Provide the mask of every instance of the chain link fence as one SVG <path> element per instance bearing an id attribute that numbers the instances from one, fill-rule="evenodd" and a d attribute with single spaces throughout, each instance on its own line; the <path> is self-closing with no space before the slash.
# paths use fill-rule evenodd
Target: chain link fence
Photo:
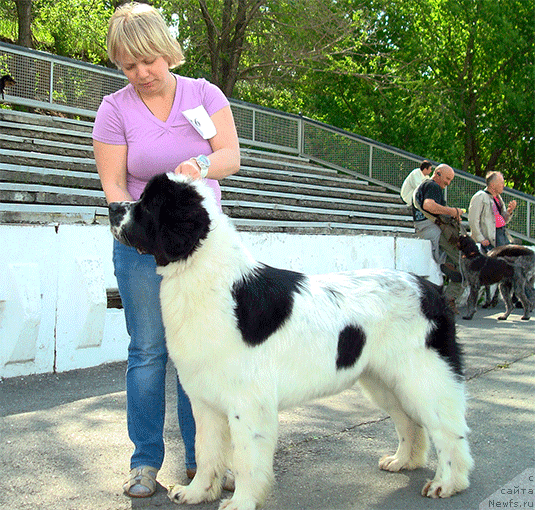
<path id="1" fill-rule="evenodd" d="M 242 146 L 258 147 L 303 156 L 332 167 L 381 184 L 397 192 L 407 174 L 426 158 L 409 153 L 301 116 L 293 115 L 231 99 L 231 106 Z M 0 42 L 0 75 L 10 74 L 17 84 L 5 90 L 5 103 L 93 118 L 103 97 L 123 87 L 127 82 L 122 72 Z M 503 193 L 505 202 L 515 199 L 519 203 L 508 228 L 513 236 L 535 244 L 535 197 L 506 188 Z M 474 193 L 485 186 L 484 180 L 456 169 L 456 178 L 447 190 L 449 203 L 458 207 L 467 208 Z"/>

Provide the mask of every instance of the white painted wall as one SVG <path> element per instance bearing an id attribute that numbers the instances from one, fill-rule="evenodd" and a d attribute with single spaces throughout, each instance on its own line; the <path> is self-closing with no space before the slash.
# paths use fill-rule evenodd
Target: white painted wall
<path id="1" fill-rule="evenodd" d="M 128 339 L 122 310 L 107 309 L 106 288 L 117 288 L 111 259 L 112 237 L 107 226 L 66 225 L 34 226 L 0 225 L 0 378 L 83 368 L 126 359 Z M 364 235 L 356 236 L 303 235 L 243 232 L 243 242 L 257 259 L 272 266 L 313 273 L 322 273 L 363 268 L 395 268 L 425 276 L 435 283 L 441 283 L 441 277 L 437 267 L 432 260 L 429 242 L 417 239 Z"/>

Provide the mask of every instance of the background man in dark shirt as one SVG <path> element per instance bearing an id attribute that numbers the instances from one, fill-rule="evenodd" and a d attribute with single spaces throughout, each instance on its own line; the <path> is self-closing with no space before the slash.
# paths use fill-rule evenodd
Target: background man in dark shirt
<path id="1" fill-rule="evenodd" d="M 413 216 L 416 233 L 418 237 L 430 240 L 432 245 L 432 254 L 436 263 L 440 265 L 441 270 L 453 283 L 459 283 L 463 280 L 457 268 L 458 264 L 458 251 L 456 244 L 452 244 L 449 236 L 444 236 L 447 230 L 452 231 L 451 224 L 438 225 L 434 218 L 440 215 L 450 217 L 460 223 L 462 213 L 461 209 L 447 206 L 444 191 L 452 181 L 455 175 L 453 169 L 445 163 L 437 166 L 431 179 L 423 181 L 415 191 L 413 203 L 419 204 L 419 208 L 413 206 Z M 460 294 L 463 288 L 448 285 L 447 293 L 452 300 L 456 299 Z M 420 209 L 424 210 L 429 215 L 425 215 Z M 448 256 L 450 261 L 446 262 Z"/>
<path id="2" fill-rule="evenodd" d="M 424 210 L 434 216 L 443 215 L 450 216 L 460 222 L 462 211 L 461 209 L 447 206 L 444 194 L 444 189 L 450 184 L 454 177 L 454 171 L 450 166 L 443 164 L 437 166 L 431 179 L 422 182 L 416 190 L 413 197 Z M 445 263 L 447 255 L 440 247 L 440 238 L 442 231 L 438 225 L 432 220 L 425 216 L 423 212 L 413 206 L 413 216 L 416 234 L 420 237 L 431 241 L 432 245 L 432 251 L 434 260 L 440 265 Z"/>

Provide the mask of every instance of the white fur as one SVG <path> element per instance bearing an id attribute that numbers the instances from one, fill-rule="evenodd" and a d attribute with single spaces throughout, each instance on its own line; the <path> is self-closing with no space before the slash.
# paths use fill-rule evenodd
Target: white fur
<path id="1" fill-rule="evenodd" d="M 273 460 L 278 434 L 278 411 L 318 397 L 335 394 L 351 386 L 358 380 L 368 396 L 392 416 L 400 442 L 396 453 L 379 460 L 379 468 L 391 471 L 416 468 L 425 465 L 429 435 L 437 450 L 439 463 L 435 477 L 421 492 L 428 497 L 447 497 L 469 486 L 468 475 L 473 463 L 468 449 L 464 385 L 437 352 L 425 346 L 427 335 L 434 326 L 422 313 L 420 307 L 421 291 L 414 276 L 389 270 L 362 271 L 309 277 L 303 291 L 296 294 L 291 316 L 284 325 L 259 346 L 248 346 L 242 338 L 234 312 L 232 285 L 257 264 L 240 242 L 238 235 L 225 216 L 219 213 L 208 190 L 196 181 L 193 185 L 206 197 L 203 204 L 209 212 L 212 223 L 209 235 L 186 261 L 171 263 L 157 270 L 162 275 L 161 300 L 169 352 L 179 372 L 181 381 L 191 400 L 197 427 L 196 444 L 198 472 L 189 486 L 175 486 L 169 496 L 174 502 L 191 504 L 214 500 L 220 496 L 222 479 L 228 466 L 235 474 L 236 489 L 232 498 L 221 503 L 220 510 L 254 510 L 264 502 L 273 479 Z M 349 369 L 336 369 L 338 334 L 349 323 L 358 324 L 365 332 L 366 342 L 358 361 Z M 341 294 L 336 301 L 326 291 L 327 287 Z"/>

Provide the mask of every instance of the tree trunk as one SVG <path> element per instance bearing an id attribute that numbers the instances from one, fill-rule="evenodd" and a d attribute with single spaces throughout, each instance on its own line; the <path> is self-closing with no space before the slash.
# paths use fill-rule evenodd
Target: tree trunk
<path id="1" fill-rule="evenodd" d="M 17 44 L 25 47 L 32 48 L 33 44 L 31 28 L 32 12 L 32 0 L 15 0 L 17 9 L 18 23 L 18 37 Z"/>

